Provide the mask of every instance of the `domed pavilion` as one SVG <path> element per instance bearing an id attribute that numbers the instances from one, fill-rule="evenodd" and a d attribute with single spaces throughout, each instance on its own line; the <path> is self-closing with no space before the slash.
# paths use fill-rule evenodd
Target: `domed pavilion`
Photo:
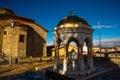
<path id="1" fill-rule="evenodd" d="M 93 71 L 94 69 L 92 54 L 92 34 L 94 30 L 91 27 L 86 20 L 73 14 L 72 12 L 70 15 L 65 17 L 58 22 L 58 23 L 55 27 L 53 31 L 54 35 L 54 39 L 55 55 L 55 59 L 54 70 L 57 71 L 62 74 L 70 76 L 74 74 L 78 75 L 87 73 L 88 72 Z M 64 53 L 62 65 L 60 63 L 59 50 L 60 46 L 63 46 L 64 48 Z M 73 49 L 70 53 L 68 49 L 69 45 L 72 42 L 76 43 L 77 51 L 76 53 Z M 87 57 L 86 62 L 83 56 L 83 46 L 86 45 L 87 49 L 87 55 L 88 53 Z"/>

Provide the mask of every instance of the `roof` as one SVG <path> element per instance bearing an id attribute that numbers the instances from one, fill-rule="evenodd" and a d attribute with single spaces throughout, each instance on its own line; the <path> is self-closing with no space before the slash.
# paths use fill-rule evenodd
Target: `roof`
<path id="1" fill-rule="evenodd" d="M 86 20 L 82 18 L 75 15 L 69 15 L 71 16 L 67 16 L 60 20 L 60 22 L 56 25 L 59 26 L 65 23 L 77 23 L 81 22 L 81 23 L 86 25 L 89 26 L 89 25 Z"/>
<path id="2" fill-rule="evenodd" d="M 6 8 L 1 8 L 0 10 L 0 14 L 6 14 L 4 13 L 13 14 L 15 13 L 11 10 Z"/>
<path id="3" fill-rule="evenodd" d="M 2 8 L 1 10 L 0 8 L 0 20 L 5 20 L 9 19 L 20 20 L 27 22 L 33 23 L 39 26 L 43 29 L 48 32 L 49 31 L 37 23 L 32 19 L 21 16 L 14 14 L 15 13 L 11 10 L 6 8 Z"/>

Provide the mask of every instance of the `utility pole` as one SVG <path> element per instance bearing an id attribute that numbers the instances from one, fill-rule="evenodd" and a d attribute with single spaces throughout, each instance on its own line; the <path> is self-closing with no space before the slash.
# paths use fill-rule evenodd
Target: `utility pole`
<path id="1" fill-rule="evenodd" d="M 100 30 L 101 26 L 100 28 L 100 23 L 98 19 L 98 25 L 99 37 L 99 42 L 100 54 L 100 58 L 102 56 L 101 49 L 101 34 Z"/>

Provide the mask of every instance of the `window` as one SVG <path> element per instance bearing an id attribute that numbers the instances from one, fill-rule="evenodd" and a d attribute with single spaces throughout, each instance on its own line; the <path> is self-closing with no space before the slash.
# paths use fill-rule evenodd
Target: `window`
<path id="1" fill-rule="evenodd" d="M 7 35 L 7 31 L 4 31 L 4 35 Z"/>
<path id="2" fill-rule="evenodd" d="M 24 42 L 24 39 L 25 35 L 20 35 L 19 38 L 19 42 Z"/>

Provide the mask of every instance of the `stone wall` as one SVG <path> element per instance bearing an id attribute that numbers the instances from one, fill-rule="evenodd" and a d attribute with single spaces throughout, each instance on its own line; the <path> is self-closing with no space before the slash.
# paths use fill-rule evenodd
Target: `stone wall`
<path id="1" fill-rule="evenodd" d="M 15 28 L 11 28 L 10 26 L 6 26 L 4 30 L 4 32 L 5 32 L 7 33 L 3 35 L 3 39 L 2 50 L 6 55 L 7 56 L 9 56 L 10 53 L 12 53 L 12 58 L 20 57 L 22 57 L 20 56 L 25 57 L 26 51 L 26 45 L 23 45 L 27 42 L 21 43 L 19 43 L 19 36 L 20 34 L 24 34 L 25 36 L 25 33 L 20 33 L 19 29 L 20 31 L 20 27 L 19 26 L 15 26 Z M 22 32 L 24 32 L 23 30 Z"/>
<path id="2" fill-rule="evenodd" d="M 1 25 L 0 28 L 0 53 L 2 53 L 2 45 L 3 33 L 3 29 Z"/>
<path id="3" fill-rule="evenodd" d="M 119 69 L 120 67 L 120 58 L 110 58 L 111 62 L 116 63 L 114 64 L 118 65 Z"/>
<path id="4" fill-rule="evenodd" d="M 18 57 L 26 57 L 26 45 L 27 39 L 26 41 L 27 36 L 27 32 L 24 27 L 25 26 L 18 26 L 18 30 L 19 28 L 18 33 L 18 42 L 17 40 L 18 48 L 17 47 L 18 51 L 17 54 L 18 52 Z M 23 36 L 24 40 L 23 38 L 23 41 L 20 41 L 20 36 Z"/>

